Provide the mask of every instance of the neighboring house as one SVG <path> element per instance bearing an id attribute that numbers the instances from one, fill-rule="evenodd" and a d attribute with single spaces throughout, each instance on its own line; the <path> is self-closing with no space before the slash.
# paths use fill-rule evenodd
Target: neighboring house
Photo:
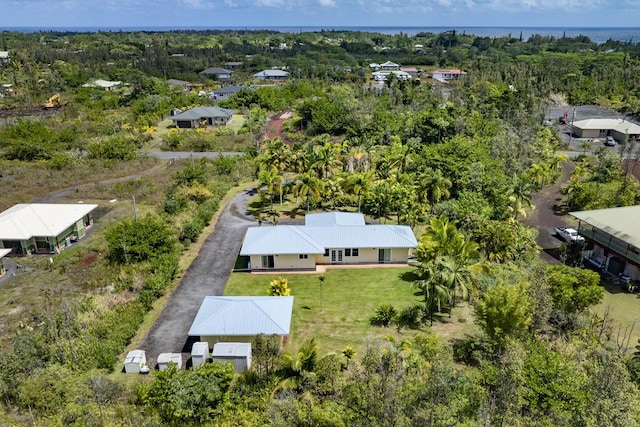
<path id="1" fill-rule="evenodd" d="M 82 87 L 99 88 L 101 88 L 107 91 L 110 91 L 115 89 L 122 85 L 122 81 L 110 81 L 99 79 L 93 81 L 82 85 Z"/>
<path id="2" fill-rule="evenodd" d="M 224 126 L 231 122 L 233 114 L 233 110 L 215 107 L 196 107 L 179 113 L 172 116 L 171 119 L 178 128 L 194 129 L 199 127 L 203 122 L 207 125 L 214 126 Z"/>
<path id="3" fill-rule="evenodd" d="M 304 226 L 284 225 L 251 227 L 247 231 L 239 255 L 250 257 L 250 267 L 251 271 L 268 270 L 315 270 L 317 264 L 364 264 L 387 263 L 407 263 L 409 250 L 417 247 L 417 241 L 410 227 L 397 225 L 365 224 L 364 215 L 357 213 L 330 212 L 326 213 L 307 214 Z"/>
<path id="4" fill-rule="evenodd" d="M 621 276 L 628 281 L 640 279 L 640 226 L 638 220 L 640 216 L 640 205 L 634 206 L 574 212 L 569 214 L 579 220 L 578 233 L 585 238 L 588 244 L 593 244 L 593 249 L 586 252 L 585 260 L 590 264 L 617 276 Z"/>
<path id="5" fill-rule="evenodd" d="M 401 66 L 400 71 L 408 74 L 412 77 L 416 77 L 418 73 L 418 72 L 417 68 L 413 67 L 402 67 Z"/>
<path id="6" fill-rule="evenodd" d="M 264 70 L 260 72 L 253 75 L 253 77 L 259 80 L 287 80 L 289 76 L 288 72 L 281 70 L 273 69 L 268 70 Z"/>
<path id="7" fill-rule="evenodd" d="M 369 66 L 372 71 L 379 71 L 381 67 L 380 64 L 376 63 L 373 63 L 369 64 Z"/>
<path id="8" fill-rule="evenodd" d="M 227 62 L 223 65 L 228 69 L 232 69 L 231 70 L 239 68 L 243 66 L 243 62 L 235 61 L 230 61 L 232 62 Z"/>
<path id="9" fill-rule="evenodd" d="M 208 343 L 210 348 L 214 348 L 215 344 L 219 342 L 251 342 L 255 336 L 259 334 L 280 336 L 283 341 L 287 340 L 290 333 L 291 319 L 294 296 L 205 296 L 188 333 L 189 337 L 199 337 L 199 341 Z"/>
<path id="10" fill-rule="evenodd" d="M 13 251 L 10 249 L 0 249 L 0 276 L 2 276 L 6 273 L 6 269 L 3 263 L 3 258 L 7 255 L 11 253 Z"/>
<path id="11" fill-rule="evenodd" d="M 217 89 L 211 92 L 211 98 L 215 100 L 223 100 L 227 99 L 232 95 L 239 92 L 244 89 L 250 89 L 252 88 L 240 85 L 231 85 L 233 86 L 228 86 Z"/>
<path id="12" fill-rule="evenodd" d="M 185 92 L 191 91 L 196 85 L 186 81 L 175 79 L 167 79 L 167 84 L 171 86 L 181 87 Z"/>
<path id="13" fill-rule="evenodd" d="M 387 71 L 399 71 L 400 69 L 400 65 L 392 62 L 391 61 L 387 61 L 387 62 L 380 64 L 380 70 Z"/>
<path id="14" fill-rule="evenodd" d="M 86 235 L 86 231 L 93 223 L 91 213 L 99 206 L 94 204 L 39 204 L 18 204 L 0 214 L 0 248 L 11 249 L 11 253 L 15 255 L 25 255 L 37 253 L 57 253 Z"/>
<path id="15" fill-rule="evenodd" d="M 640 139 L 640 125 L 623 119 L 585 119 L 572 122 L 573 130 L 573 134 L 579 138 L 603 138 L 607 136 L 611 136 L 619 142 L 623 141 L 625 137 Z"/>
<path id="16" fill-rule="evenodd" d="M 225 81 L 230 80 L 234 72 L 223 68 L 216 67 L 212 67 L 207 69 L 200 72 L 199 75 L 203 77 L 210 77 L 220 81 Z"/>
<path id="17" fill-rule="evenodd" d="M 0 51 L 0 64 L 3 63 L 7 63 L 11 60 L 10 59 L 9 51 Z"/>
<path id="18" fill-rule="evenodd" d="M 373 80 L 378 81 L 386 81 L 390 75 L 394 75 L 398 80 L 407 80 L 411 79 L 411 75 L 403 71 L 378 71 L 372 73 Z"/>
<path id="19" fill-rule="evenodd" d="M 451 80 L 456 80 L 464 77 L 468 74 L 466 72 L 458 69 L 439 69 L 433 70 L 428 72 L 428 77 L 444 82 Z"/>
<path id="20" fill-rule="evenodd" d="M 5 96 L 11 95 L 14 91 L 13 89 L 13 85 L 8 83 L 5 83 L 0 85 L 0 95 Z"/>

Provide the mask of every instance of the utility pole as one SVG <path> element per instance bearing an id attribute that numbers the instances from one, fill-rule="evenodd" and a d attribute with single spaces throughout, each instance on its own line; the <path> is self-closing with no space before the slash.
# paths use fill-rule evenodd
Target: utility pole
<path id="1" fill-rule="evenodd" d="M 133 203 L 134 221 L 137 222 L 138 220 L 137 208 L 135 196 L 133 196 Z"/>

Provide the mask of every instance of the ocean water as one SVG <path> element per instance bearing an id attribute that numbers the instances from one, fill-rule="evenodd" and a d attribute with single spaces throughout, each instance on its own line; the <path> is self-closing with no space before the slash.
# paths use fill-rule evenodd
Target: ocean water
<path id="1" fill-rule="evenodd" d="M 439 33 L 454 30 L 460 33 L 471 34 L 482 37 L 500 37 L 507 36 L 518 37 L 522 34 L 524 41 L 533 35 L 552 36 L 558 38 L 563 36 L 572 37 L 584 35 L 600 45 L 608 40 L 629 41 L 636 43 L 640 41 L 640 27 L 501 27 L 402 27 L 398 26 L 390 27 L 365 27 L 316 26 L 258 27 L 221 27 L 217 26 L 207 27 L 169 27 L 163 26 L 147 27 L 141 26 L 139 27 L 0 27 L 0 31 L 13 31 L 26 33 L 41 32 L 77 32 L 81 33 L 92 32 L 146 31 L 153 32 L 157 31 L 188 30 L 267 30 L 288 33 L 314 32 L 325 31 L 352 31 L 373 32 L 392 35 L 403 33 L 412 37 L 421 32 Z"/>

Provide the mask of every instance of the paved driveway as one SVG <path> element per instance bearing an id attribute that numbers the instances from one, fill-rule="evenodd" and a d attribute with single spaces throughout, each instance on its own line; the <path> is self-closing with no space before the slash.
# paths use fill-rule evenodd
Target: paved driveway
<path id="1" fill-rule="evenodd" d="M 226 207 L 224 207 L 213 232 L 208 236 L 199 253 L 183 277 L 180 283 L 167 302 L 162 312 L 138 348 L 146 351 L 148 365 L 153 368 L 160 353 L 169 352 L 178 353 L 183 351 L 183 362 L 187 362 L 192 344 L 195 340 L 188 340 L 187 334 L 204 297 L 222 295 L 238 254 L 244 234 L 248 226 L 255 223 L 255 219 L 247 212 L 247 202 L 255 194 L 255 190 L 247 190 L 236 195 Z"/>

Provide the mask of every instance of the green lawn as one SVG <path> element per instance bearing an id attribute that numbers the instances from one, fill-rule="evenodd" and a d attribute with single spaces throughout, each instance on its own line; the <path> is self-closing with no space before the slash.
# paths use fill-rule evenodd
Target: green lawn
<path id="1" fill-rule="evenodd" d="M 631 338 L 629 342 L 630 350 L 633 351 L 635 346 L 640 338 L 640 323 L 638 322 L 640 311 L 640 296 L 637 294 L 632 294 L 625 291 L 622 285 L 613 284 L 603 281 L 605 288 L 604 298 L 602 303 L 594 307 L 594 311 L 603 317 L 608 308 L 609 321 L 613 320 L 613 327 L 612 340 L 615 341 L 618 336 L 622 339 L 623 335 L 631 330 Z"/>
<path id="2" fill-rule="evenodd" d="M 353 346 L 361 355 L 368 338 L 383 338 L 389 335 L 397 337 L 411 337 L 418 331 L 404 330 L 399 333 L 394 327 L 388 328 L 373 327 L 368 322 L 380 304 L 391 304 L 398 310 L 421 301 L 421 296 L 415 296 L 412 286 L 412 268 L 403 268 L 335 269 L 326 271 L 324 285 L 320 286 L 319 274 L 295 274 L 285 273 L 270 275 L 242 273 L 233 273 L 227 283 L 225 295 L 266 295 L 269 282 L 279 276 L 287 277 L 294 300 L 291 336 L 286 350 L 297 349 L 307 338 L 315 337 L 321 353 L 340 352 L 347 346 Z"/>

